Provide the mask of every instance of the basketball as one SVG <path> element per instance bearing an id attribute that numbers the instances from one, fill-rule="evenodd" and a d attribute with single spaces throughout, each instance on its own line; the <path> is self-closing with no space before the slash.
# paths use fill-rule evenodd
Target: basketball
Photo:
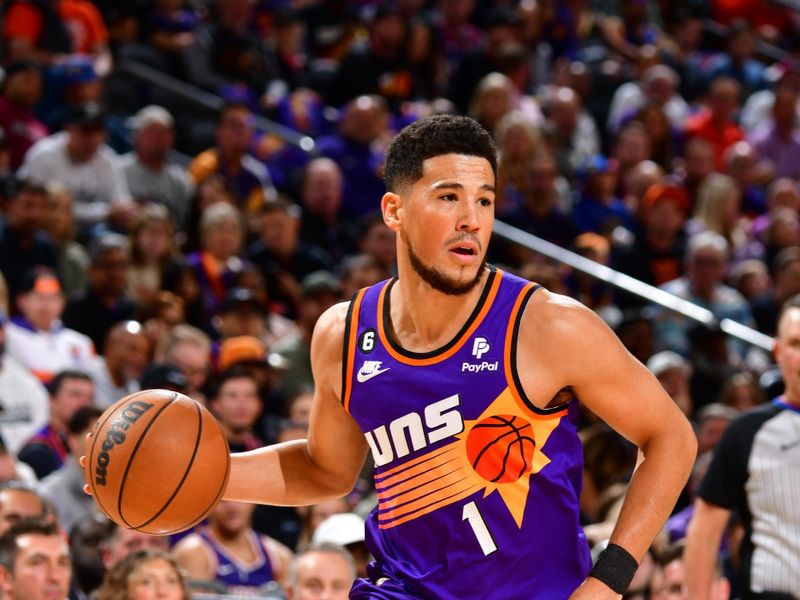
<path id="1" fill-rule="evenodd" d="M 108 408 L 99 419 L 88 442 L 85 466 L 85 477 L 96 502 L 106 515 L 120 526 L 150 534 L 171 534 L 190 528 L 201 521 L 221 499 L 230 471 L 230 461 L 227 440 L 215 419 L 201 404 L 177 392 L 156 389 L 140 391 L 120 400 Z"/>
<path id="2" fill-rule="evenodd" d="M 474 470 L 485 480 L 495 483 L 508 483 L 516 481 L 532 469 L 532 462 L 535 446 L 531 424 L 521 417 L 512 415 L 493 415 L 480 421 L 473 426 L 467 437 L 466 450 L 468 458 Z"/>

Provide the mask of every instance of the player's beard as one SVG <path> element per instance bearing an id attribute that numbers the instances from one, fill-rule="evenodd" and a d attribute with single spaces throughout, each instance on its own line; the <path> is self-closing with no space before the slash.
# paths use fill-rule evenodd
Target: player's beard
<path id="1" fill-rule="evenodd" d="M 408 238 L 406 237 L 405 242 L 408 253 L 409 261 L 416 274 L 426 283 L 435 290 L 448 295 L 457 296 L 466 294 L 476 287 L 481 280 L 486 263 L 486 254 L 483 258 L 478 269 L 473 279 L 462 282 L 450 277 L 435 268 L 425 265 L 419 257 L 414 251 Z"/>

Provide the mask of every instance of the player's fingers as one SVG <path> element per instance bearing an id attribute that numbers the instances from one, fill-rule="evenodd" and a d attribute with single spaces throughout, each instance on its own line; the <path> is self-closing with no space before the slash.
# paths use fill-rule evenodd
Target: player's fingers
<path id="1" fill-rule="evenodd" d="M 85 468 L 86 466 L 86 457 L 87 456 L 83 455 L 79 458 L 79 463 L 81 467 Z"/>
<path id="2" fill-rule="evenodd" d="M 89 484 L 84 484 L 83 489 L 84 493 L 88 495 L 92 496 L 91 490 Z"/>

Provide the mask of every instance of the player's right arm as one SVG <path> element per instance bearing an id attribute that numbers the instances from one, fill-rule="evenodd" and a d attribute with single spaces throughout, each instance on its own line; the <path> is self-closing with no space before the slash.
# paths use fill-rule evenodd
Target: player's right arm
<path id="1" fill-rule="evenodd" d="M 697 498 L 694 505 L 694 512 L 687 531 L 687 536 L 683 562 L 686 570 L 686 581 L 689 597 L 695 600 L 710 600 L 712 596 L 712 586 L 715 580 L 716 565 L 721 537 L 728 522 L 731 511 Z"/>
<path id="2" fill-rule="evenodd" d="M 315 388 L 308 438 L 274 445 L 231 456 L 231 475 L 223 498 L 229 500 L 291 506 L 310 504 L 344 496 L 352 490 L 366 456 L 367 446 L 365 439 L 355 420 L 344 410 L 341 400 L 343 343 L 348 303 L 341 303 L 330 308 L 319 319 L 315 327 L 311 345 L 311 359 Z"/>

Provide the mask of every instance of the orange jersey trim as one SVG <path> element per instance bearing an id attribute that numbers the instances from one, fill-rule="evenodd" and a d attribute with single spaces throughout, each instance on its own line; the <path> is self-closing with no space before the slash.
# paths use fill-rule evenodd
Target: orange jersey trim
<path id="1" fill-rule="evenodd" d="M 529 282 L 520 292 L 510 314 L 506 330 L 504 354 L 504 368 L 507 385 L 513 398 L 524 414 L 534 419 L 547 420 L 554 418 L 559 418 L 567 414 L 567 408 L 557 411 L 537 412 L 526 398 L 524 393 L 517 385 L 512 371 L 514 358 L 513 347 L 515 337 L 514 333 L 522 307 L 523 301 L 529 297 L 529 293 L 537 284 Z"/>
<path id="2" fill-rule="evenodd" d="M 345 411 L 349 413 L 349 405 L 352 388 L 351 382 L 355 358 L 360 311 L 362 300 L 368 288 L 364 288 L 359 291 L 353 299 L 346 327 L 347 337 L 345 341 L 345 371 L 343 379 L 342 401 Z"/>
<path id="3" fill-rule="evenodd" d="M 445 351 L 429 358 L 411 358 L 398 353 L 393 347 L 383 326 L 384 322 L 384 313 L 385 295 L 390 285 L 386 285 L 382 288 L 378 300 L 377 330 L 382 344 L 391 357 L 401 363 L 413 366 L 425 366 L 438 363 L 449 358 L 459 351 L 463 345 L 479 326 L 491 308 L 498 291 L 502 278 L 502 271 L 497 269 L 486 298 L 480 310 L 468 328 L 462 332 L 455 343 Z"/>

